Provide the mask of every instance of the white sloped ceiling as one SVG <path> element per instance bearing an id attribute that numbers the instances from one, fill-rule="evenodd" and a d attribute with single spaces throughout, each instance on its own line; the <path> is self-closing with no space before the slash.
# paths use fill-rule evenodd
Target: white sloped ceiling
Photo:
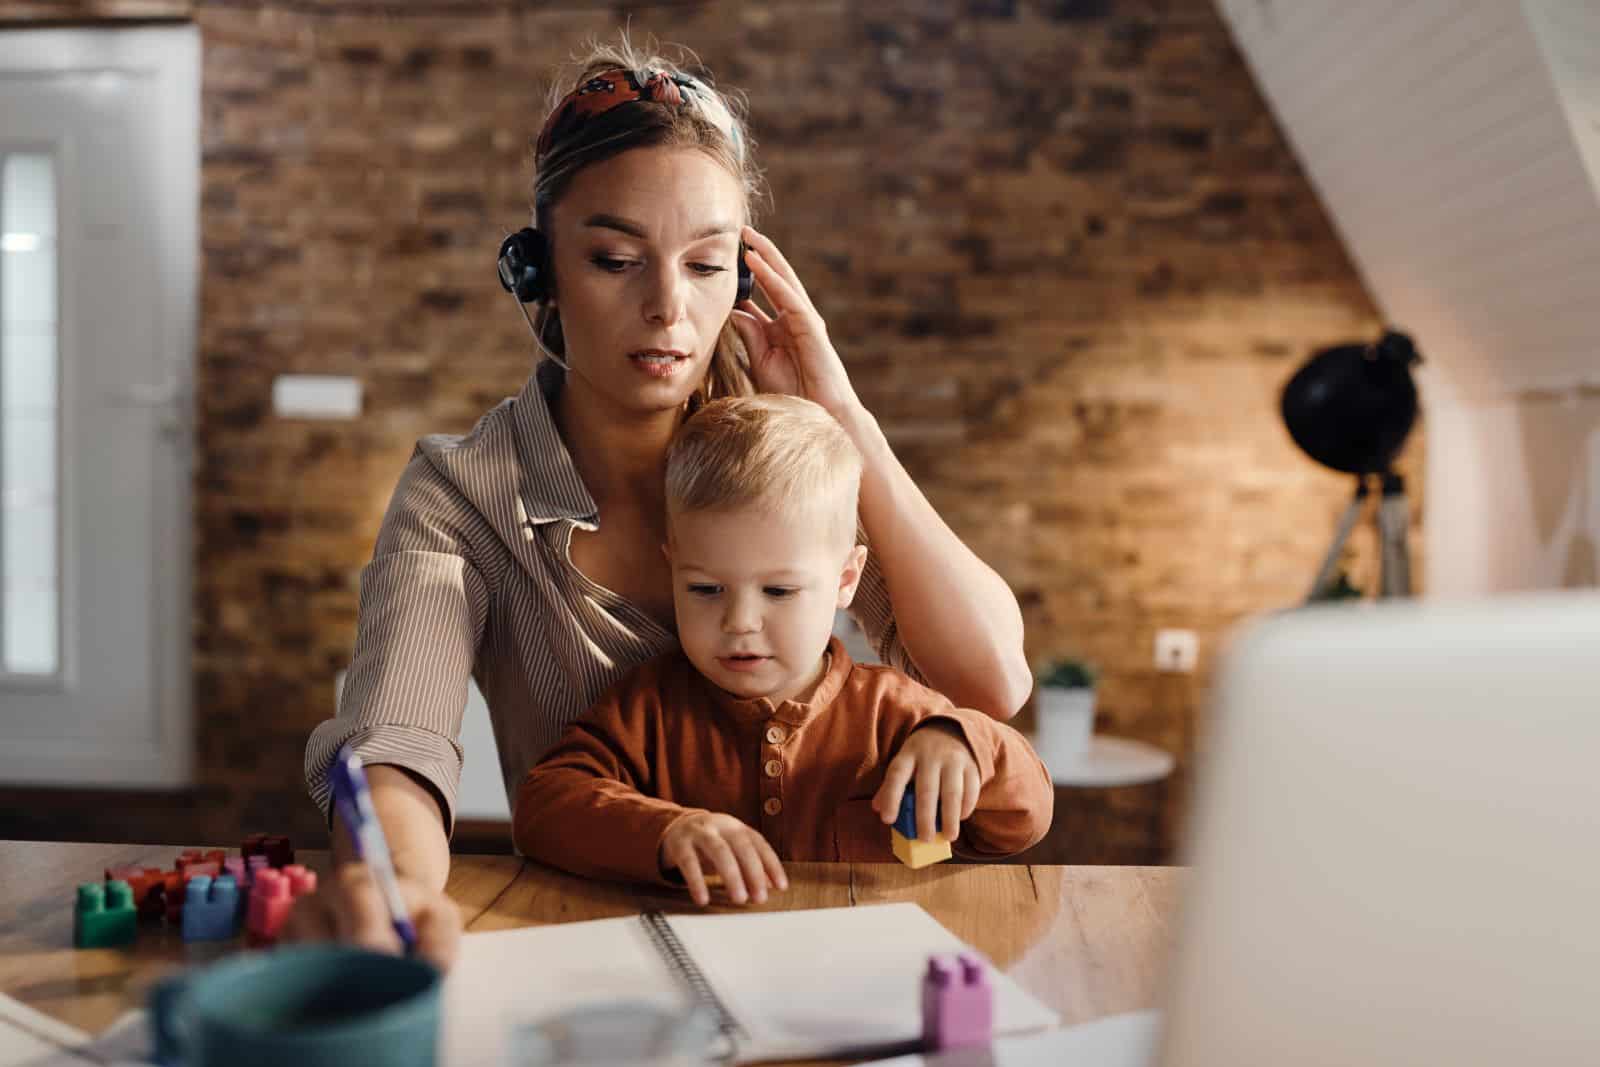
<path id="1" fill-rule="evenodd" d="M 1463 393 L 1499 395 L 1600 386 L 1600 0 L 1217 0 L 1266 98 L 1387 320 L 1413 334 L 1434 378 Z"/>

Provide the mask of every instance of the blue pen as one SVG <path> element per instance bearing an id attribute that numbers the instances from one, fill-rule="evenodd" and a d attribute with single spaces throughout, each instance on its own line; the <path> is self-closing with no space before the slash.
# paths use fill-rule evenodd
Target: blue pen
<path id="1" fill-rule="evenodd" d="M 330 769 L 335 807 L 348 832 L 358 856 L 370 869 L 391 916 L 394 928 L 408 953 L 416 950 L 417 937 L 401 895 L 386 840 L 376 815 L 360 757 L 347 745 L 340 748 Z"/>

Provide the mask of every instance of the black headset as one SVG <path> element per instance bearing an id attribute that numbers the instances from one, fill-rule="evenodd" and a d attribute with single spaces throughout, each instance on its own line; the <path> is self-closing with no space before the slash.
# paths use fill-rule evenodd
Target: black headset
<path id="1" fill-rule="evenodd" d="M 541 232 L 532 228 L 524 228 L 504 238 L 497 259 L 498 275 L 503 288 L 515 295 L 521 304 L 546 300 L 549 294 L 548 242 Z M 745 245 L 741 242 L 739 246 L 737 269 L 737 304 L 750 299 L 754 282 L 753 273 L 744 259 Z"/>

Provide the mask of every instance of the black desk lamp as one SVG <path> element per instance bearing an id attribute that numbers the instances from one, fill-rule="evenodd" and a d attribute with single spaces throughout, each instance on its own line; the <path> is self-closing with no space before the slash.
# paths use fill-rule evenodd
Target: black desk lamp
<path id="1" fill-rule="evenodd" d="M 1376 343 L 1338 345 L 1317 351 L 1285 386 L 1281 402 L 1282 417 L 1294 441 L 1319 464 L 1357 476 L 1356 490 L 1308 595 L 1308 602 L 1324 599 L 1333 585 L 1342 549 L 1364 508 L 1371 480 L 1379 483 L 1382 492 L 1376 519 L 1381 548 L 1380 597 L 1407 596 L 1411 591 L 1409 556 L 1406 539 L 1409 518 L 1402 477 L 1390 468 L 1413 425 L 1418 411 L 1417 392 L 1409 368 L 1421 360 L 1407 334 L 1387 330 Z"/>

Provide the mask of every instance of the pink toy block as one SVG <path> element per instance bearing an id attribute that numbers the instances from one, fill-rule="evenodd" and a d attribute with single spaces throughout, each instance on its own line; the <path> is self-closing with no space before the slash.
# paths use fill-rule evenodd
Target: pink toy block
<path id="1" fill-rule="evenodd" d="M 281 835 L 272 835 L 256 833 L 248 835 L 241 845 L 241 855 L 248 858 L 258 854 L 266 855 L 272 868 L 281 868 L 294 863 L 294 852 L 288 837 Z"/>
<path id="2" fill-rule="evenodd" d="M 982 961 L 973 953 L 963 952 L 952 961 L 948 956 L 930 957 L 922 988 L 923 1038 L 925 1050 L 934 1051 L 990 1044 L 992 1037 L 993 1011 L 993 993 Z"/>
<path id="3" fill-rule="evenodd" d="M 141 921 L 159 921 L 164 913 L 163 889 L 164 885 L 164 873 L 158 868 L 142 868 L 135 866 L 105 868 L 105 881 L 121 880 L 128 883 L 132 892 L 138 916 Z"/>
<path id="4" fill-rule="evenodd" d="M 242 888 L 248 887 L 248 872 L 245 859 L 241 857 L 227 857 L 223 863 L 223 873 L 234 878 L 236 885 Z"/>
<path id="5" fill-rule="evenodd" d="M 247 944 L 254 947 L 264 947 L 273 944 L 293 902 L 291 880 L 281 872 L 267 868 L 258 872 L 251 889 L 247 913 Z"/>
<path id="6" fill-rule="evenodd" d="M 315 890 L 317 886 L 317 875 L 303 866 L 291 864 L 282 868 L 282 873 L 288 880 L 290 884 L 292 897 L 297 898 Z"/>

